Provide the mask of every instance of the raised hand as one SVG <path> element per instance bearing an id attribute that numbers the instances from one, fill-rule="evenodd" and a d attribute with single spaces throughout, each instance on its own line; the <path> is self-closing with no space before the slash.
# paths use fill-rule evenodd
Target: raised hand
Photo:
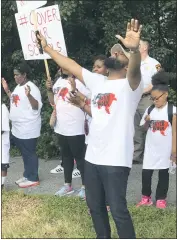
<path id="1" fill-rule="evenodd" d="M 43 49 L 47 46 L 47 42 L 43 35 L 40 33 L 38 34 L 37 35 L 37 39 L 41 41 L 41 44 Z M 37 41 L 36 40 L 37 47 L 40 48 L 40 47 Z"/>
<path id="2" fill-rule="evenodd" d="M 131 22 L 128 22 L 127 25 L 126 35 L 124 39 L 122 36 L 118 35 L 115 36 L 122 42 L 125 47 L 131 49 L 131 50 L 135 50 L 139 48 L 140 36 L 142 28 L 142 25 L 139 25 L 139 24 L 138 20 L 132 19 L 131 18 Z"/>
<path id="3" fill-rule="evenodd" d="M 83 102 L 79 96 L 76 96 L 76 97 L 71 94 L 70 93 L 70 97 L 67 98 L 71 104 L 77 107 L 81 107 L 81 106 L 84 102 L 84 100 Z"/>
<path id="4" fill-rule="evenodd" d="M 30 86 L 27 85 L 25 88 L 25 93 L 27 97 L 30 95 L 31 90 Z"/>
<path id="5" fill-rule="evenodd" d="M 1 81 L 2 82 L 2 86 L 3 86 L 5 92 L 8 93 L 9 89 L 8 85 L 5 79 L 3 77 Z"/>
<path id="6" fill-rule="evenodd" d="M 76 85 L 75 78 L 73 77 L 69 77 L 68 80 L 71 86 L 71 92 L 75 92 L 76 90 Z"/>

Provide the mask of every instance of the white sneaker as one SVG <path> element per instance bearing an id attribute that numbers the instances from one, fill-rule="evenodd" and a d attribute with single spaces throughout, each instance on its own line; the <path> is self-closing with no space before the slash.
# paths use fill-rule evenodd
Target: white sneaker
<path id="1" fill-rule="evenodd" d="M 56 173 L 63 173 L 64 172 L 64 168 L 60 165 L 58 165 L 58 166 L 50 171 L 50 173 L 53 173 L 51 174 Z"/>
<path id="2" fill-rule="evenodd" d="M 17 185 L 22 182 L 26 181 L 28 179 L 24 177 L 23 177 L 21 178 L 15 182 Z"/>
<path id="3" fill-rule="evenodd" d="M 21 188 L 25 188 L 32 187 L 38 185 L 39 185 L 39 181 L 30 181 L 26 179 L 26 180 L 18 184 L 19 187 Z"/>
<path id="4" fill-rule="evenodd" d="M 81 177 L 80 171 L 76 168 L 77 169 L 74 169 L 72 174 L 72 178 L 76 178 Z"/>

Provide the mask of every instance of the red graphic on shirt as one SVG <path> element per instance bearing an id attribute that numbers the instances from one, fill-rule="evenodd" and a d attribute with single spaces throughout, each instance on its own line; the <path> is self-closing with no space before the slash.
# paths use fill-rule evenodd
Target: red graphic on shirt
<path id="1" fill-rule="evenodd" d="M 101 107 L 105 107 L 105 111 L 109 114 L 110 114 L 110 109 L 109 109 L 111 106 L 113 101 L 117 101 L 116 96 L 115 98 L 115 94 L 111 93 L 103 93 L 105 94 L 99 93 L 97 96 L 96 95 L 92 101 L 94 105 L 98 107 L 98 109 L 101 109 Z"/>
<path id="2" fill-rule="evenodd" d="M 64 89 L 63 87 L 59 93 L 58 97 L 60 97 L 61 96 L 64 102 L 65 100 L 65 98 L 68 92 L 69 92 L 68 88 L 65 87 Z"/>
<path id="3" fill-rule="evenodd" d="M 13 96 L 12 94 L 12 103 L 14 103 L 17 108 L 18 102 L 19 100 L 20 102 L 20 100 L 19 96 L 14 94 Z"/>
<path id="4" fill-rule="evenodd" d="M 167 136 L 165 134 L 166 129 L 169 127 L 169 123 L 168 122 L 163 120 L 161 121 L 153 121 L 155 120 L 151 121 L 150 127 L 152 130 L 152 132 L 160 131 L 160 132 L 163 136 Z"/>

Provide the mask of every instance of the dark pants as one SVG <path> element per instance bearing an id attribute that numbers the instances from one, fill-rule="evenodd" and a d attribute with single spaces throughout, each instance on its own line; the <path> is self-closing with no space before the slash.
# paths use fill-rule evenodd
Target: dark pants
<path id="1" fill-rule="evenodd" d="M 14 136 L 13 135 L 13 139 L 15 144 L 20 151 L 23 159 L 24 165 L 24 172 L 23 176 L 29 180 L 30 181 L 37 181 L 39 180 L 38 173 L 38 158 L 36 154 L 36 152 L 37 138 L 29 139 L 19 139 Z"/>
<path id="2" fill-rule="evenodd" d="M 74 158 L 76 161 L 78 170 L 79 170 L 81 174 L 82 183 L 84 186 L 84 163 L 86 147 L 85 144 L 85 135 L 68 136 L 64 136 L 59 134 L 59 143 L 61 148 L 62 156 L 62 164 L 64 168 L 64 171 L 65 183 L 71 183 L 72 181 L 72 173 L 74 166 Z"/>
<path id="3" fill-rule="evenodd" d="M 106 207 L 106 200 L 107 200 L 118 232 L 119 238 L 128 239 L 135 239 L 135 233 L 132 221 L 129 212 L 127 208 L 126 195 L 127 183 L 130 169 L 126 167 L 105 166 L 99 165 L 95 165 L 85 161 L 85 178 L 86 200 L 89 208 L 94 226 L 96 232 L 97 238 L 103 238 L 107 239 L 111 238 L 111 232 L 108 215 Z"/>
<path id="4" fill-rule="evenodd" d="M 143 96 L 140 101 L 137 108 L 134 119 L 135 134 L 134 137 L 134 151 L 133 162 L 136 163 L 142 163 L 143 161 L 144 150 L 146 134 L 147 131 L 141 126 L 140 127 L 140 122 L 144 113 L 147 108 L 147 107 L 151 106 L 153 102 L 150 99 L 150 94 Z"/>
<path id="5" fill-rule="evenodd" d="M 169 186 L 169 174 L 168 170 L 170 169 L 160 169 L 158 175 L 158 183 L 156 191 L 156 200 L 161 200 L 166 199 Z M 152 180 L 153 170 L 143 169 L 142 174 L 142 195 L 147 196 L 151 196 L 151 184 Z"/>

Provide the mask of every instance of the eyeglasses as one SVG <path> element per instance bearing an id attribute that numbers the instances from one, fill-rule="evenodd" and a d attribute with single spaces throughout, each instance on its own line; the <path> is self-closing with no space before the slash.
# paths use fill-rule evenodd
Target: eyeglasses
<path id="1" fill-rule="evenodd" d="M 156 101 L 160 99 L 165 93 L 162 94 L 158 97 L 151 97 L 149 98 L 153 101 Z"/>

